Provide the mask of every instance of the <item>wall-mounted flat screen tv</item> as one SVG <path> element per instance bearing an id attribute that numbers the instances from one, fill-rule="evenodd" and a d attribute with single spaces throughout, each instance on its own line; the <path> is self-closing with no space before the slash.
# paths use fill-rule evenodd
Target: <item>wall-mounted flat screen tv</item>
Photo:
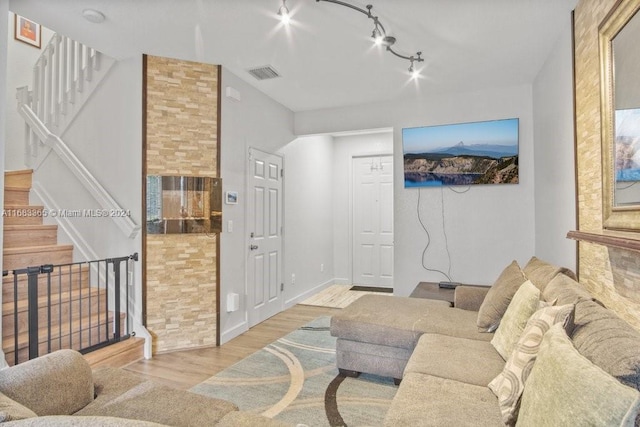
<path id="1" fill-rule="evenodd" d="M 518 161 L 519 145 L 519 118 L 410 128 L 404 128 L 402 132 L 403 143 L 405 188 L 416 187 L 486 184 L 517 184 L 519 180 Z"/>

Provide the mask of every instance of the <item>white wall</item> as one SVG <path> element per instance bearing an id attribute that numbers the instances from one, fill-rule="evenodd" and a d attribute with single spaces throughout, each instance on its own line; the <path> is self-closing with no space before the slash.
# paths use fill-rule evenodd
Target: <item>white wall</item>
<path id="1" fill-rule="evenodd" d="M 220 318 L 221 344 L 249 329 L 245 313 L 245 272 L 248 242 L 245 224 L 247 155 L 249 147 L 259 148 L 264 151 L 275 153 L 295 138 L 293 132 L 293 113 L 243 81 L 223 67 L 222 72 L 221 145 L 221 173 L 224 191 L 238 191 L 238 205 L 223 205 L 223 232 L 220 236 L 221 242 L 220 264 L 221 308 Z M 240 310 L 230 313 L 226 312 L 226 299 L 228 293 L 236 293 L 241 296 Z M 232 87 L 241 93 L 241 102 L 225 97 L 227 87 Z M 229 220 L 233 222 L 233 232 L 228 232 L 226 226 Z"/>
<path id="2" fill-rule="evenodd" d="M 353 183 L 352 176 L 352 159 L 356 157 L 387 154 L 393 154 L 393 131 L 388 131 L 370 133 L 366 132 L 361 134 L 335 136 L 333 142 L 334 149 L 333 162 L 333 214 L 334 226 L 333 230 L 334 282 L 344 284 L 352 284 L 352 245 L 351 200 Z"/>
<path id="3" fill-rule="evenodd" d="M 284 217 L 285 221 L 284 240 L 284 276 L 286 305 L 290 306 L 316 293 L 333 282 L 334 274 L 333 233 L 334 226 L 333 211 L 333 177 L 336 171 L 333 162 L 333 138 L 329 136 L 310 136 L 296 139 L 280 151 L 285 156 L 285 166 Z"/>
<path id="4" fill-rule="evenodd" d="M 574 152 L 572 50 L 570 22 L 567 22 L 567 28 L 562 34 L 533 84 L 533 102 L 535 149 L 535 172 L 536 254 L 542 259 L 574 269 L 576 268 L 576 242 L 565 238 L 567 231 L 576 229 L 576 219 L 575 204 L 576 197 Z"/>
<path id="5" fill-rule="evenodd" d="M 397 295 L 408 295 L 420 280 L 440 281 L 443 275 L 427 271 L 422 267 L 421 256 L 427 240 L 416 215 L 418 192 L 422 196 L 421 217 L 431 232 L 432 243 L 425 259 L 428 267 L 449 270 L 449 259 L 444 241 L 443 226 L 448 238 L 448 248 L 451 255 L 451 278 L 456 281 L 484 284 L 491 284 L 507 264 L 514 259 L 523 264 L 535 253 L 535 226 L 532 92 L 529 85 L 487 89 L 471 93 L 436 95 L 427 99 L 406 100 L 337 109 L 296 113 L 295 133 L 308 134 L 388 127 L 394 127 L 395 204 L 394 209 L 395 239 L 394 290 Z M 402 128 L 429 125 L 508 118 L 520 118 L 520 185 L 492 185 L 474 186 L 465 194 L 457 194 L 448 189 L 427 188 L 420 190 L 403 188 L 402 140 Z M 445 213 L 443 218 L 442 209 L 443 199 Z"/>
<path id="6" fill-rule="evenodd" d="M 16 89 L 23 86 L 33 87 L 33 67 L 54 33 L 47 28 L 42 27 L 42 50 L 14 39 L 14 13 L 8 13 L 8 29 L 2 33 L 8 33 L 7 44 L 8 60 L 10 64 L 7 69 L 6 97 L 0 99 L 6 99 L 7 113 L 7 129 L 6 133 L 7 141 L 5 148 L 5 170 L 15 170 L 24 169 L 24 121 L 17 112 Z"/>

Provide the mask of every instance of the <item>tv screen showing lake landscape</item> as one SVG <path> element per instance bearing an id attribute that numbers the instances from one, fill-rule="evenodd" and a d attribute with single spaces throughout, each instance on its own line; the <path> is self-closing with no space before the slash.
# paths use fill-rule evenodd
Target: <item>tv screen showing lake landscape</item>
<path id="1" fill-rule="evenodd" d="M 403 144 L 405 188 L 416 187 L 485 184 L 515 184 L 519 183 L 518 162 L 519 118 L 499 120 L 410 128 L 403 129 Z"/>
<path id="2" fill-rule="evenodd" d="M 616 182 L 635 182 L 640 181 L 640 109 L 620 109 L 615 111 L 615 174 Z"/>

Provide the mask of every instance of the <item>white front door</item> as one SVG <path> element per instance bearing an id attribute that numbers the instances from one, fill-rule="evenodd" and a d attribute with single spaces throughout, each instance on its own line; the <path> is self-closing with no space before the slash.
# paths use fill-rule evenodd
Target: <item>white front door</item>
<path id="1" fill-rule="evenodd" d="M 251 149 L 249 157 L 248 182 L 248 194 L 247 230 L 250 234 L 248 240 L 247 288 L 248 296 L 248 312 L 249 328 L 282 311 L 283 303 L 281 296 L 282 288 L 282 198 L 282 171 L 283 159 L 278 156 Z"/>
<path id="2" fill-rule="evenodd" d="M 353 158 L 353 278 L 353 284 L 360 285 L 393 288 L 393 254 L 394 250 L 393 213 L 393 156 L 383 156 Z"/>

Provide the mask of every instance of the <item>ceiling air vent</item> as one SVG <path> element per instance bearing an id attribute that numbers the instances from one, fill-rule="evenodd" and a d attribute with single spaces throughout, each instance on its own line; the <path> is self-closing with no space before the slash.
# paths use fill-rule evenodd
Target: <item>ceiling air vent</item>
<path id="1" fill-rule="evenodd" d="M 276 70 L 270 65 L 263 66 L 254 68 L 248 70 L 249 73 L 258 80 L 263 80 L 275 78 L 280 76 Z"/>

